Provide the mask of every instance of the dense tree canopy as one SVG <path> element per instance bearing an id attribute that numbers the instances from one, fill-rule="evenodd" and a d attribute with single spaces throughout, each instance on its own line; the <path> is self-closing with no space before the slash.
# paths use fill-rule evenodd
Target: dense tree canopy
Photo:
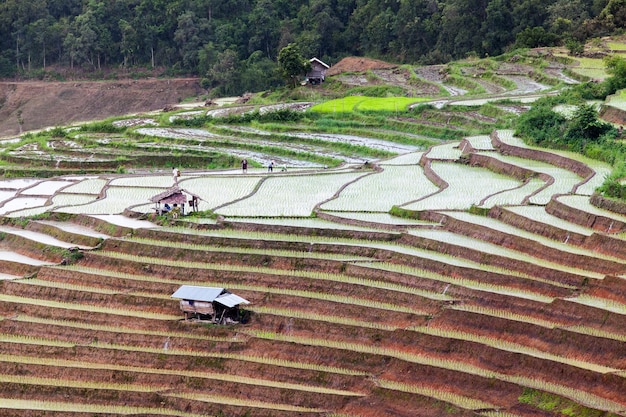
<path id="1" fill-rule="evenodd" d="M 95 71 L 104 68 L 166 68 L 171 73 L 195 74 L 207 79 L 210 84 L 231 82 L 230 90 L 249 90 L 268 87 L 277 82 L 276 71 L 279 51 L 290 43 L 296 43 L 305 57 L 317 57 L 331 64 L 346 55 L 366 55 L 398 62 L 430 63 L 465 57 L 469 52 L 480 56 L 499 54 L 515 46 L 534 46 L 558 44 L 570 39 L 581 41 L 591 36 L 607 34 L 624 27 L 626 13 L 625 0 L 29 0 L 5 0 L 0 3 L 0 76 L 30 75 L 57 66 Z M 223 74 L 226 70 L 239 74 Z M 218 63 L 224 57 L 228 62 Z"/>

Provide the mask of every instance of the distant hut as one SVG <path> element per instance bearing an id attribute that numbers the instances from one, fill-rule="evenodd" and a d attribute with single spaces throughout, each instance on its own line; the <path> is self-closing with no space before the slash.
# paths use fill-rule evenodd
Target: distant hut
<path id="1" fill-rule="evenodd" d="M 319 84 L 324 81 L 326 72 L 329 68 L 329 65 L 318 59 L 314 57 L 309 60 L 311 64 L 311 69 L 306 75 L 307 81 L 311 84 Z"/>
<path id="2" fill-rule="evenodd" d="M 241 315 L 238 307 L 242 304 L 250 304 L 247 300 L 230 292 L 224 288 L 183 285 L 170 297 L 180 299 L 180 307 L 184 315 L 186 320 L 193 318 L 204 320 L 210 320 L 214 323 L 227 324 L 239 323 Z"/>
<path id="3" fill-rule="evenodd" d="M 149 200 L 155 204 L 155 210 L 157 214 L 163 214 L 166 212 L 165 207 L 166 203 L 170 207 L 176 206 L 180 208 L 181 214 L 185 215 L 185 203 L 189 207 L 188 211 L 193 212 L 198 211 L 198 202 L 201 198 L 199 196 L 184 189 L 179 188 L 178 186 L 174 186 L 165 191 L 154 196 Z"/>

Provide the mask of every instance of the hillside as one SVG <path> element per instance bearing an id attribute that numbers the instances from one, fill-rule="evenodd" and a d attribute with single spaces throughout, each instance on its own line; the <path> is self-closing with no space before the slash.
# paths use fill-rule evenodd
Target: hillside
<path id="1" fill-rule="evenodd" d="M 595 193 L 615 167 L 578 153 L 534 147 L 514 135 L 513 124 L 536 100 L 579 82 L 578 64 L 540 49 L 493 59 L 470 59 L 437 66 L 390 66 L 379 61 L 350 58 L 339 62 L 325 84 L 278 92 L 285 101 L 267 103 L 274 91 L 224 105 L 201 101 L 178 107 L 165 103 L 155 109 L 145 96 L 125 98 L 127 106 L 147 106 L 146 111 L 90 123 L 69 125 L 0 141 L 3 176 L 0 185 L 0 415 L 10 417 L 120 417 L 125 416 L 214 417 L 551 417 L 626 417 L 626 204 Z M 203 300 L 171 297 L 183 285 L 203 287 L 226 297 L 206 305 Z M 32 95 L 23 107 L 33 109 L 40 98 Z M 616 94 L 610 101 L 618 109 L 622 98 Z M 172 167 L 181 168 L 181 176 L 172 176 Z M 165 212 L 165 203 L 179 205 Z"/>
<path id="2" fill-rule="evenodd" d="M 99 120 L 110 117 L 159 110 L 188 98 L 199 96 L 204 92 L 200 87 L 197 79 L 186 78 L 184 79 L 151 79 L 95 82 L 85 81 L 57 82 L 0 82 L 0 137 L 18 134 L 23 131 L 37 130 L 46 127 L 62 126 L 77 122 Z"/>

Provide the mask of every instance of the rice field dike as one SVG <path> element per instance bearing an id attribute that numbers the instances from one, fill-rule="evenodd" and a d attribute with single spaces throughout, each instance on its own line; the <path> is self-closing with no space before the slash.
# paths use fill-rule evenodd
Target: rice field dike
<path id="1" fill-rule="evenodd" d="M 498 57 L 457 61 L 435 68 L 406 66 L 336 74 L 318 85 L 253 95 L 244 104 L 233 100 L 191 101 L 162 109 L 8 135 L 0 143 L 0 415 L 14 417 L 56 416 L 297 417 L 465 416 L 469 417 L 626 416 L 626 160 L 619 113 L 624 64 L 615 39 L 609 59 L 569 57 L 563 50 L 522 50 Z M 171 296 L 181 289 L 196 292 L 180 299 Z M 209 300 L 192 296 L 214 292 Z"/>

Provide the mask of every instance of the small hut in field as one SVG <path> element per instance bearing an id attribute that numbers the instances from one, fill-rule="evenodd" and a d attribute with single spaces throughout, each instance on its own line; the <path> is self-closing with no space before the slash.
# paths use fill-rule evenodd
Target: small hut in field
<path id="1" fill-rule="evenodd" d="M 314 57 L 309 60 L 311 64 L 311 69 L 306 75 L 306 80 L 311 84 L 319 84 L 325 80 L 326 71 L 329 69 L 329 65 L 318 59 Z"/>
<path id="2" fill-rule="evenodd" d="M 247 300 L 230 292 L 224 288 L 183 285 L 170 297 L 180 299 L 180 308 L 184 315 L 186 320 L 190 319 L 209 320 L 214 323 L 227 324 L 232 324 L 239 323 L 241 316 L 239 306 L 243 304 L 250 304 Z"/>
<path id="3" fill-rule="evenodd" d="M 188 191 L 177 186 L 174 186 L 161 193 L 154 196 L 149 200 L 155 204 L 155 210 L 157 214 L 163 214 L 171 210 L 173 206 L 179 207 L 180 214 L 184 215 L 186 204 L 188 205 L 187 213 L 188 212 L 198 211 L 198 204 L 200 197 L 195 194 Z M 167 207 L 171 208 L 168 210 L 165 208 Z"/>

